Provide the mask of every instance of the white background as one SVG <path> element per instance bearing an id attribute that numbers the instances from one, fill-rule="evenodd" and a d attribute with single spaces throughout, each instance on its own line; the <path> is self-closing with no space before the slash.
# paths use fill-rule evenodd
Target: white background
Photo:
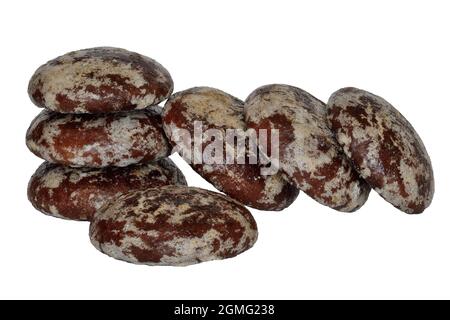
<path id="1" fill-rule="evenodd" d="M 450 298 L 450 282 L 449 137 L 450 5 L 448 1 L 231 1 L 98 1 L 0 1 L 1 49 L 0 53 L 1 123 L 0 298 L 148 298 L 152 299 L 245 298 Z M 324 207 L 302 194 L 291 207 L 280 213 L 253 211 L 259 226 L 260 236 L 254 248 L 236 258 L 182 268 L 137 266 L 114 260 L 96 251 L 88 239 L 88 223 L 65 221 L 45 216 L 34 210 L 26 198 L 27 181 L 42 161 L 27 150 L 24 137 L 29 123 L 40 110 L 31 103 L 27 95 L 27 83 L 34 70 L 42 63 L 68 51 L 101 45 L 118 46 L 147 55 L 159 61 L 172 73 L 176 92 L 199 84 L 216 87 L 243 99 L 258 86 L 275 82 L 295 85 L 326 101 L 332 92 L 344 86 L 357 86 L 382 96 L 393 104 L 409 119 L 423 139 L 433 163 L 436 182 L 436 192 L 432 206 L 421 215 L 409 216 L 395 209 L 373 192 L 365 206 L 356 213 L 343 214 Z M 173 157 L 185 173 L 190 185 L 213 189 L 177 157 Z"/>

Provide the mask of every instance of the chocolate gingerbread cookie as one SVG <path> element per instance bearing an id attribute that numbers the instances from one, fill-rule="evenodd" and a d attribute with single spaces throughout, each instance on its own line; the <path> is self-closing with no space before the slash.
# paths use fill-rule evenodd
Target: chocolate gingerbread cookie
<path id="1" fill-rule="evenodd" d="M 44 162 L 31 178 L 28 187 L 28 198 L 36 209 L 48 215 L 73 220 L 90 220 L 97 210 L 103 205 L 108 203 L 122 194 L 132 191 L 167 185 L 186 185 L 186 181 L 182 173 L 170 159 L 162 159 L 152 163 L 137 165 L 132 165 L 124 167 L 88 168 L 75 168 Z"/>
<path id="2" fill-rule="evenodd" d="M 231 258 L 251 248 L 257 240 L 257 225 L 249 211 L 232 199 L 217 193 L 197 188 L 178 186 L 164 186 L 164 187 L 132 192 L 103 207 L 94 217 L 90 226 L 90 236 L 92 244 L 100 251 L 114 258 L 137 264 L 183 266 L 213 260 Z"/>
<path id="3" fill-rule="evenodd" d="M 168 156 L 171 148 L 163 132 L 159 107 L 151 107 L 153 108 L 123 113 L 89 114 L 63 114 L 45 110 L 40 113 L 32 122 L 27 132 L 26 141 L 28 148 L 36 155 L 49 162 L 78 167 L 82 166 L 89 167 L 124 166 L 132 164 L 149 162 Z"/>
<path id="4" fill-rule="evenodd" d="M 106 47 L 98 47 L 71 52 L 49 61 L 36 70 L 29 83 L 28 92 L 31 99 L 37 106 L 64 113 L 98 113 L 122 111 L 141 109 L 157 104 L 167 98 L 173 91 L 173 82 L 171 76 L 165 68 L 154 60 L 137 53 L 118 48 Z"/>
<path id="5" fill-rule="evenodd" d="M 211 129 L 225 137 L 227 129 L 239 129 L 241 134 L 245 135 L 246 126 L 245 126 L 243 110 L 244 102 L 222 91 L 213 88 L 203 87 L 195 87 L 172 95 L 165 105 L 163 112 L 163 127 L 170 141 L 176 146 L 182 140 L 181 133 L 186 132 L 194 139 L 194 121 L 200 121 L 202 130 L 206 131 Z M 265 175 L 261 175 L 261 167 L 258 163 L 252 164 L 248 160 L 241 164 L 236 161 L 228 164 L 225 160 L 220 163 L 214 162 L 206 163 L 204 153 L 201 163 L 195 163 L 192 155 L 190 164 L 194 170 L 211 183 L 219 190 L 242 203 L 251 207 L 262 210 L 281 210 L 289 206 L 297 198 L 298 190 L 284 179 L 280 173 Z M 211 142 L 203 138 L 202 150 L 204 151 Z M 219 151 L 224 157 L 226 153 L 226 143 Z M 187 143 L 188 150 L 195 146 L 192 140 Z"/>
<path id="6" fill-rule="evenodd" d="M 382 98 L 366 91 L 355 88 L 343 88 L 334 93 L 330 98 L 328 104 L 328 117 L 331 128 L 335 133 L 338 141 L 342 146 L 346 155 L 351 159 L 360 175 L 385 199 L 399 209 L 407 213 L 421 213 L 430 205 L 434 191 L 434 183 L 433 172 L 430 159 L 422 141 L 412 126 L 399 111 Z"/>

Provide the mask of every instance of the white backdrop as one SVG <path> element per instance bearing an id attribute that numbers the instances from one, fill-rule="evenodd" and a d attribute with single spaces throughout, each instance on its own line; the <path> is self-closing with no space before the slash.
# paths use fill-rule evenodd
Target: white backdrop
<path id="1" fill-rule="evenodd" d="M 450 172 L 448 147 L 450 114 L 448 100 L 450 65 L 450 5 L 448 1 L 222 1 L 87 1 L 40 1 L 0 2 L 1 49 L 0 53 L 1 123 L 1 149 L 0 284 L 0 298 L 236 298 L 450 298 L 450 212 L 448 208 Z M 243 99 L 258 86 L 275 82 L 295 85 L 326 101 L 331 93 L 343 86 L 357 86 L 382 96 L 393 104 L 409 119 L 421 136 L 433 162 L 436 184 L 435 200 L 423 215 L 409 216 L 395 209 L 373 192 L 365 206 L 356 213 L 344 214 L 323 207 L 302 193 L 291 207 L 280 213 L 252 211 L 258 223 L 260 236 L 255 248 L 235 258 L 183 268 L 137 266 L 114 260 L 96 251 L 88 239 L 88 223 L 65 221 L 45 216 L 34 210 L 26 197 L 26 187 L 29 178 L 42 161 L 27 151 L 24 139 L 27 126 L 39 111 L 27 97 L 27 83 L 34 70 L 44 62 L 68 51 L 101 45 L 118 46 L 150 56 L 161 63 L 170 71 L 175 83 L 175 91 L 201 85 L 216 87 Z M 213 189 L 178 157 L 174 157 L 191 185 Z"/>

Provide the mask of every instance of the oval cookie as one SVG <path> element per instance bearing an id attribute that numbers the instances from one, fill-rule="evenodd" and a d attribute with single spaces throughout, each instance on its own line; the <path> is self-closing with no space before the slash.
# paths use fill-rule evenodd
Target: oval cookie
<path id="1" fill-rule="evenodd" d="M 89 220 L 100 207 L 116 198 L 120 195 L 131 191 L 167 185 L 187 185 L 182 173 L 169 158 L 159 160 L 153 163 L 137 165 L 131 165 L 126 167 L 88 168 L 75 168 L 44 162 L 30 179 L 28 186 L 28 198 L 35 208 L 45 214 L 61 218 L 76 220 Z"/>
<path id="2" fill-rule="evenodd" d="M 194 139 L 194 121 L 201 121 L 202 130 L 212 129 L 216 130 L 226 138 L 226 129 L 240 129 L 243 134 L 246 128 L 244 120 L 242 101 L 220 90 L 204 87 L 196 87 L 172 95 L 165 105 L 163 112 L 163 127 L 170 141 L 175 145 L 182 140 L 180 132 L 185 131 Z M 299 190 L 282 178 L 281 174 L 267 175 L 262 175 L 260 164 L 252 164 L 248 161 L 242 164 L 236 163 L 226 163 L 224 157 L 220 157 L 225 161 L 210 163 L 196 163 L 189 161 L 192 168 L 215 187 L 229 196 L 248 206 L 262 210 L 281 210 L 289 206 L 296 198 Z M 202 146 L 202 150 L 205 150 L 211 141 L 205 141 Z M 187 145 L 188 150 L 195 144 L 192 139 Z M 222 155 L 226 155 L 226 147 L 223 143 Z"/>
<path id="3" fill-rule="evenodd" d="M 106 47 L 99 47 L 71 52 L 49 61 L 36 70 L 29 83 L 28 92 L 31 99 L 37 106 L 64 113 L 95 113 L 125 111 L 145 108 L 165 100 L 173 92 L 173 82 L 171 76 L 165 68 L 154 60 L 137 53 L 118 48 Z"/>
<path id="4" fill-rule="evenodd" d="M 367 199 L 370 191 L 369 186 L 360 178 L 344 155 L 327 124 L 325 104 L 306 92 L 298 88 L 286 85 L 273 84 L 260 87 L 250 94 L 245 103 L 245 117 L 248 127 L 258 131 L 262 129 L 270 130 L 277 129 L 279 136 L 279 167 L 291 181 L 300 189 L 320 203 L 340 211 L 349 212 L 354 211 L 361 207 Z M 272 152 L 269 147 L 268 152 Z"/>
<path id="5" fill-rule="evenodd" d="M 346 155 L 351 159 L 359 173 L 383 198 L 399 209 L 407 213 L 420 213 L 431 204 L 434 191 L 434 183 L 433 172 L 430 159 L 423 143 L 411 124 L 390 104 L 382 98 L 368 92 L 355 88 L 343 88 L 334 93 L 330 98 L 328 104 L 328 117 L 330 125 L 343 149 Z"/>
<path id="6" fill-rule="evenodd" d="M 89 167 L 124 166 L 132 164 L 148 162 L 168 156 L 170 152 L 170 147 L 162 128 L 160 112 L 160 108 L 152 107 L 153 108 L 123 113 L 89 114 L 63 114 L 45 110 L 40 113 L 32 122 L 27 132 L 26 141 L 28 148 L 37 156 L 49 162 L 78 167 L 82 166 Z"/>
<path id="7" fill-rule="evenodd" d="M 114 258 L 137 264 L 183 266 L 213 260 L 231 258 L 251 248 L 257 240 L 257 225 L 251 214 L 246 208 L 229 198 L 217 193 L 201 189 L 179 186 L 165 186 L 160 188 L 149 189 L 130 193 L 103 207 L 94 217 L 90 226 L 90 236 L 92 244 L 100 251 Z"/>

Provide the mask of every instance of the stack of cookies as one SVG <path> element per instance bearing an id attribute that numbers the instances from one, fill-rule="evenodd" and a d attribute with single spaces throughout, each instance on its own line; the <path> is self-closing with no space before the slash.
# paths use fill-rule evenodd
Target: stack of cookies
<path id="1" fill-rule="evenodd" d="M 431 203 L 434 192 L 434 177 L 430 158 L 420 137 L 404 116 L 383 98 L 356 88 L 343 88 L 332 94 L 327 104 L 300 88 L 282 84 L 265 85 L 256 89 L 243 101 L 221 90 L 209 87 L 195 87 L 172 94 L 173 82 L 168 72 L 157 62 L 139 54 L 116 48 L 94 48 L 69 53 L 48 62 L 36 71 L 29 83 L 29 94 L 35 105 L 46 108 L 33 121 L 27 133 L 26 142 L 32 152 L 45 160 L 32 177 L 28 187 L 28 196 L 32 204 L 42 213 L 63 218 L 90 221 L 90 240 L 97 249 L 114 258 L 137 264 L 180 266 L 233 257 L 251 248 L 258 238 L 257 224 L 246 206 L 265 211 L 281 211 L 293 203 L 301 190 L 319 203 L 340 212 L 354 212 L 365 204 L 372 189 L 398 209 L 409 214 L 421 214 Z M 172 150 L 179 153 L 195 171 L 223 194 L 187 186 L 183 174 L 168 157 Z M 164 110 L 156 105 L 166 99 Z"/>
<path id="2" fill-rule="evenodd" d="M 171 148 L 163 132 L 161 121 L 161 108 L 156 105 L 169 97 L 173 90 L 173 81 L 167 70 L 153 59 L 122 49 L 106 47 L 101 47 L 68 53 L 48 62 L 36 70 L 29 83 L 29 96 L 35 105 L 45 108 L 32 122 L 27 132 L 26 143 L 31 152 L 45 160 L 32 177 L 28 187 L 28 197 L 36 209 L 48 215 L 75 220 L 89 220 L 98 209 L 119 195 L 135 190 L 174 184 L 187 185 L 183 175 L 170 159 L 166 158 L 170 153 Z"/>

